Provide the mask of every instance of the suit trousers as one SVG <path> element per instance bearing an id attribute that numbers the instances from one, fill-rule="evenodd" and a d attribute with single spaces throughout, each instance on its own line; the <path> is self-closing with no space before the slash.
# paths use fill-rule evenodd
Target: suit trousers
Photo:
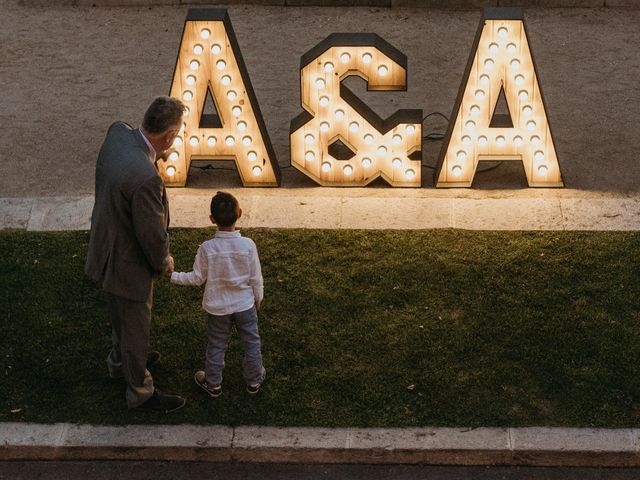
<path id="1" fill-rule="evenodd" d="M 129 408 L 138 407 L 153 395 L 154 387 L 152 376 L 146 367 L 147 358 L 149 347 L 152 299 L 152 293 L 150 293 L 148 299 L 142 302 L 133 301 L 117 295 L 107 293 L 108 310 L 112 328 L 112 349 L 107 358 L 107 364 L 110 376 L 115 378 L 123 376 L 127 384 L 126 399 Z"/>

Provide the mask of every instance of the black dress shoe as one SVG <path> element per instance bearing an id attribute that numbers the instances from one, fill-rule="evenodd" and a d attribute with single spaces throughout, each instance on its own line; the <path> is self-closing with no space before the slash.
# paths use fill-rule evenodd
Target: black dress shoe
<path id="1" fill-rule="evenodd" d="M 142 410 L 153 411 L 168 414 L 181 408 L 186 404 L 186 400 L 184 398 L 177 395 L 166 394 L 161 392 L 158 388 L 155 388 L 153 395 L 144 403 L 136 408 Z"/>
<path id="2" fill-rule="evenodd" d="M 157 351 L 150 351 L 147 356 L 147 360 L 146 364 L 147 368 L 154 365 L 155 364 L 160 360 L 161 356 L 161 354 Z"/>

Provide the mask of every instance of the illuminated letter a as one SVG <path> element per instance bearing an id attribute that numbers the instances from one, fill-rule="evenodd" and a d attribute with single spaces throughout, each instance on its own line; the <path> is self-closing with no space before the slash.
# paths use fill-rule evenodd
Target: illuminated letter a
<path id="1" fill-rule="evenodd" d="M 170 92 L 171 96 L 181 99 L 188 107 L 184 125 L 170 151 L 168 161 L 159 164 L 161 173 L 167 186 L 185 186 L 191 160 L 234 160 L 244 186 L 278 186 L 280 181 L 280 171 L 233 29 L 226 10 L 222 9 L 189 9 L 186 19 Z M 216 113 L 205 113 L 205 104 L 208 96 Z"/>
<path id="2" fill-rule="evenodd" d="M 511 160 L 522 161 L 529 187 L 562 187 L 563 183 L 540 86 L 528 41 L 521 8 L 486 8 L 477 33 L 439 159 L 434 178 L 437 187 L 471 187 L 479 160 Z M 505 113 L 496 112 L 499 101 L 507 106 Z"/>

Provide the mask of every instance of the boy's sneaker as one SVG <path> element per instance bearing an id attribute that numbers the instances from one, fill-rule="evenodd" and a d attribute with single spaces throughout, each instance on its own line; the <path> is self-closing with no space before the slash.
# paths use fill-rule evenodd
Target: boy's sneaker
<path id="1" fill-rule="evenodd" d="M 259 383 L 250 385 L 247 385 L 247 392 L 250 394 L 254 395 L 258 393 L 262 384 L 264 381 L 266 377 L 266 370 L 263 366 L 261 374 L 261 379 Z"/>
<path id="2" fill-rule="evenodd" d="M 207 394 L 213 398 L 217 398 L 221 395 L 222 391 L 221 385 L 215 386 L 209 384 L 206 380 L 204 371 L 197 371 L 194 375 L 194 379 L 197 385 L 201 387 Z"/>

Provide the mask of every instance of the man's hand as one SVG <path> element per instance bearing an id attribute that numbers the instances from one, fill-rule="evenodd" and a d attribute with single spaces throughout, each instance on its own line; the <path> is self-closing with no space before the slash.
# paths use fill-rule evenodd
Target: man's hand
<path id="1" fill-rule="evenodd" d="M 166 277 L 166 278 L 170 278 L 174 270 L 174 261 L 173 257 L 170 255 L 165 258 L 165 259 L 163 263 L 162 271 L 162 275 Z"/>
<path id="2" fill-rule="evenodd" d="M 260 309 L 261 303 L 260 301 L 256 301 L 255 303 L 256 311 L 259 311 Z"/>

